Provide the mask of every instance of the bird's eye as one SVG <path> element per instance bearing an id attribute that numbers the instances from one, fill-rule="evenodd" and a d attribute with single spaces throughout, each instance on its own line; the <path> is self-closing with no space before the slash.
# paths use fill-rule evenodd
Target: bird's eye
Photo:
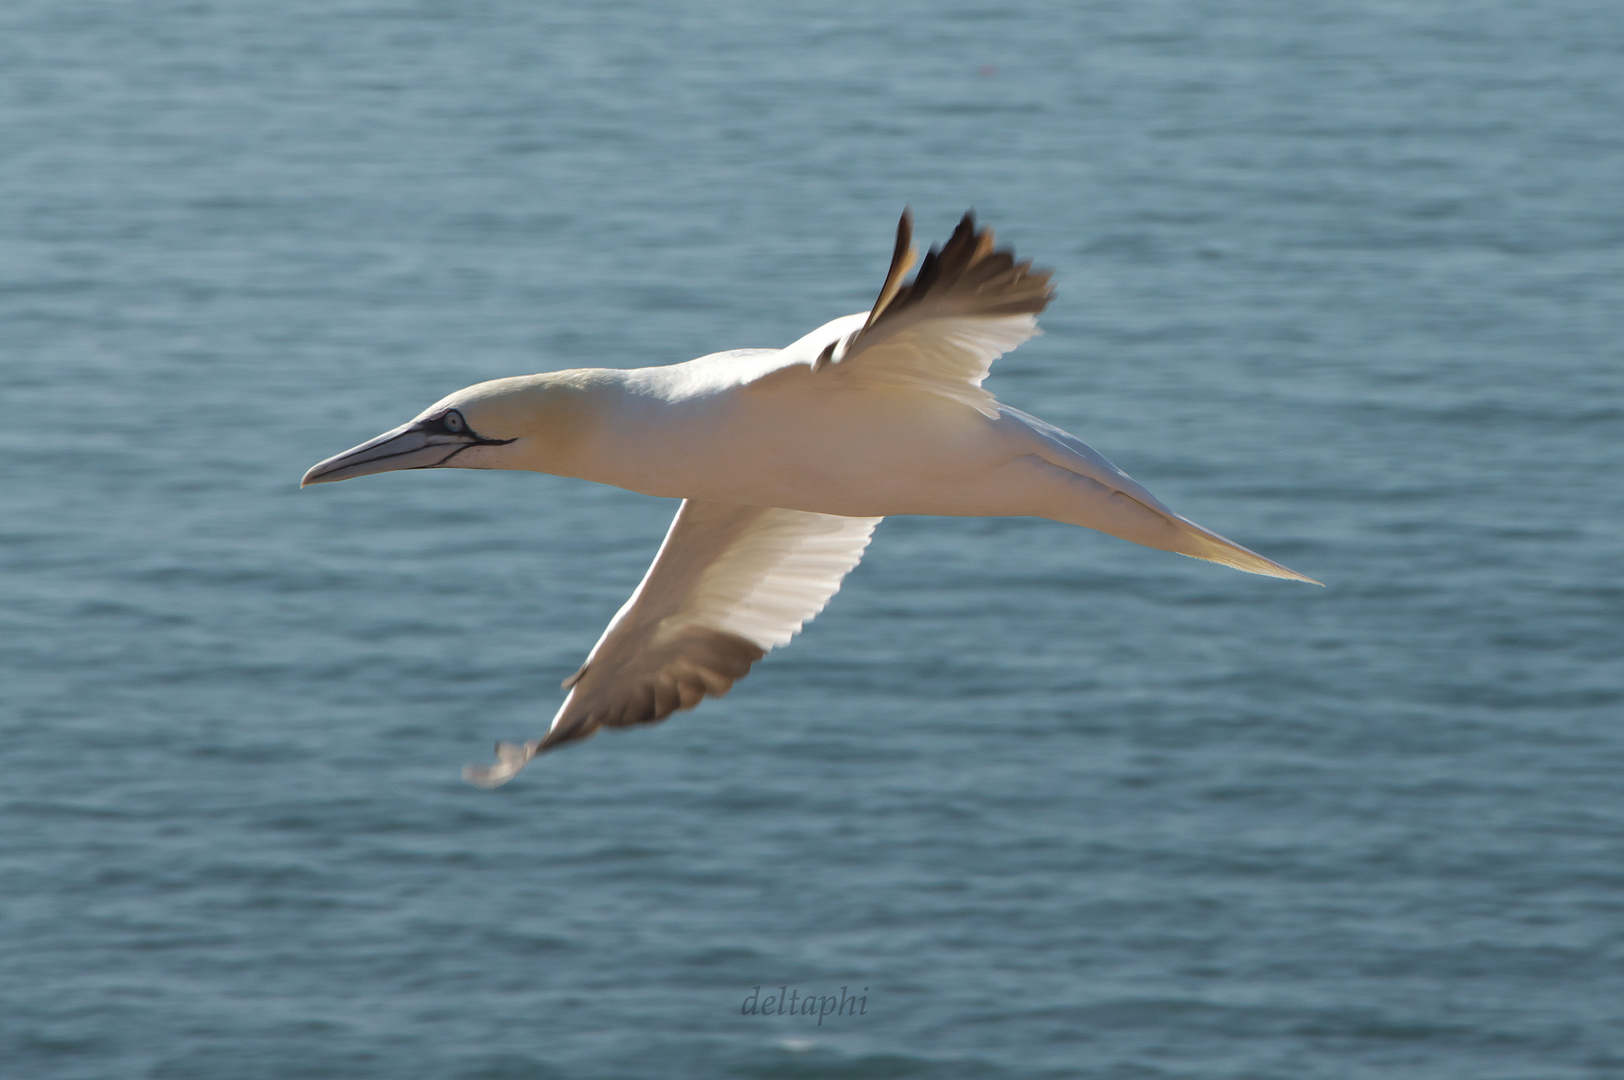
<path id="1" fill-rule="evenodd" d="M 457 411 L 447 412 L 442 421 L 445 430 L 452 433 L 460 433 L 464 431 L 466 426 L 464 419 Z"/>

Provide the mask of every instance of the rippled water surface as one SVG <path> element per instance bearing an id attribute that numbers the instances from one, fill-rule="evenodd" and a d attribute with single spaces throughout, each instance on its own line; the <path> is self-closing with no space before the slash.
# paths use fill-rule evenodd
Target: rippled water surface
<path id="1" fill-rule="evenodd" d="M 1612 2 L 835 4 L 430 2 L 114 3 L 13 0 L 0 9 L 0 627 L 0 1076 L 24 1078 L 1186 1078 L 1562 1080 L 1624 1076 L 1624 658 L 1620 658 L 1624 290 L 1624 9 Z M 301 472 L 474 380 L 559 367 L 665 364 L 724 347 L 778 345 L 872 300 L 903 204 L 938 238 L 969 205 L 1057 277 L 1045 335 L 998 364 L 991 390 L 1081 435 L 1189 516 L 1327 582 L 1325 591 L 1243 575 L 1044 521 L 891 519 L 827 613 L 720 703 L 548 758 L 494 794 L 463 785 L 457 767 L 542 728 L 568 675 L 643 571 L 674 505 L 571 481 L 514 473 L 399 473 L 299 492 Z M 867 995 L 860 1016 L 741 1016 L 747 995 Z"/>

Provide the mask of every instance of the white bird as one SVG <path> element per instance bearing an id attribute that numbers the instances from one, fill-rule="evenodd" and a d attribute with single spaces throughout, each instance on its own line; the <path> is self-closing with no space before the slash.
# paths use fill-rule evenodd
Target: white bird
<path id="1" fill-rule="evenodd" d="M 543 739 L 499 744 L 494 766 L 464 768 L 466 779 L 487 788 L 503 784 L 539 753 L 612 727 L 654 722 L 725 692 L 770 650 L 783 645 L 825 606 L 864 551 L 879 520 L 888 515 L 1035 516 L 1095 529 L 1130 541 L 1264 575 L 1314 582 L 1178 515 L 1097 452 L 1070 434 L 997 401 L 981 384 L 994 360 L 1037 333 L 1036 318 L 1052 297 L 1048 273 L 1019 262 L 967 213 L 943 248 L 930 250 L 910 284 L 902 281 L 915 262 L 910 213 L 904 210 L 889 271 L 872 310 L 832 320 L 783 349 L 732 350 L 673 365 L 632 369 L 579 369 L 493 380 L 458 390 L 404 425 L 312 467 L 303 486 L 393 470 L 447 467 L 529 470 L 585 479 L 683 501 L 649 570 L 565 687 L 570 690 Z"/>

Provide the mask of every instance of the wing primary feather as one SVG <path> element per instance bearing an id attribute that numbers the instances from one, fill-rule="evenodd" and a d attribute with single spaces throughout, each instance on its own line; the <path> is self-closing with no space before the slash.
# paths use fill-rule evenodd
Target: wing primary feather
<path id="1" fill-rule="evenodd" d="M 917 258 L 917 250 L 912 243 L 912 215 L 910 207 L 905 207 L 899 219 L 892 259 L 878 298 L 872 308 L 865 324 L 864 330 L 878 320 L 902 288 L 903 280 L 912 268 Z M 827 357 L 819 357 L 821 363 Z"/>
<path id="2" fill-rule="evenodd" d="M 833 333 L 811 343 L 810 364 L 776 370 L 762 381 L 763 388 L 797 376 L 794 372 L 819 374 L 820 385 L 883 386 L 921 390 L 965 404 L 994 419 L 998 415 L 996 399 L 981 386 L 994 360 L 1037 333 L 1036 318 L 1052 299 L 1051 272 L 1019 259 L 1009 248 L 998 248 L 993 231 L 978 226 L 973 210 L 965 213 L 944 245 L 930 248 L 910 282 L 899 285 L 902 269 L 912 260 L 911 217 L 906 214 L 899 225 L 898 244 L 879 300 L 869 315 L 847 317 L 821 329 Z M 865 321 L 853 332 L 850 327 L 859 317 Z"/>
<path id="3" fill-rule="evenodd" d="M 1051 270 L 1034 270 L 1029 260 L 1016 263 L 1012 250 L 995 248 L 995 235 L 991 229 L 977 228 L 973 209 L 965 214 L 946 243 L 940 249 L 932 245 L 912 283 L 900 287 L 883 311 L 876 309 L 864 331 L 928 303 L 950 309 L 959 318 L 1041 313 L 1052 297 Z"/>
<path id="4" fill-rule="evenodd" d="M 570 691 L 545 737 L 522 744 L 499 743 L 495 765 L 466 767 L 463 777 L 480 786 L 495 787 L 506 782 L 537 754 L 589 737 L 601 728 L 655 723 L 710 696 L 724 696 L 769 650 L 782 645 L 823 608 L 864 551 L 879 518 L 850 518 L 784 509 L 691 501 L 684 502 L 644 579 L 615 616 L 581 668 L 565 682 Z"/>

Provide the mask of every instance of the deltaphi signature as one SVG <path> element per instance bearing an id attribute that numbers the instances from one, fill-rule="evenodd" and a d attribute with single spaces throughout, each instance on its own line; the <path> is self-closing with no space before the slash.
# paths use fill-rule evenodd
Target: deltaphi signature
<path id="1" fill-rule="evenodd" d="M 825 1017 L 866 1015 L 868 986 L 864 986 L 862 995 L 848 995 L 849 986 L 841 986 L 838 998 L 834 995 L 802 995 L 797 987 L 781 986 L 778 994 L 761 995 L 762 986 L 757 985 L 741 1005 L 741 1015 L 779 1016 L 784 1015 L 817 1016 L 817 1026 L 822 1026 Z"/>

